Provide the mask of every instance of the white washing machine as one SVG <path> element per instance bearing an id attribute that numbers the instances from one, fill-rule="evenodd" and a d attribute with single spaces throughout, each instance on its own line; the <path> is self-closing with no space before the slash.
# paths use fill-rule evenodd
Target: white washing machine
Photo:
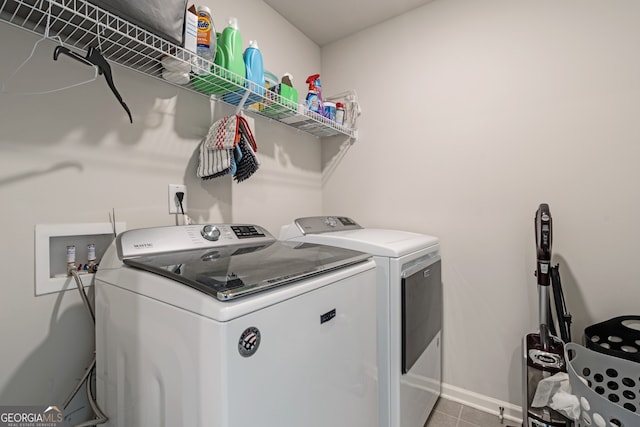
<path id="1" fill-rule="evenodd" d="M 369 254 L 315 244 L 279 242 L 259 225 L 219 225 L 162 227 L 127 231 L 120 234 L 103 259 L 96 277 L 96 371 L 98 404 L 109 418 L 107 426 L 128 427 L 252 427 L 345 426 L 370 427 L 378 424 L 375 323 L 376 287 L 375 264 Z"/>
<path id="2" fill-rule="evenodd" d="M 441 358 L 442 298 L 441 263 L 439 240 L 435 237 L 403 231 L 363 228 L 349 217 L 303 217 L 282 228 L 280 239 L 284 241 L 295 241 L 329 245 L 365 252 L 372 254 L 377 265 L 378 297 L 377 305 L 378 357 L 380 427 L 423 427 L 441 392 Z"/>

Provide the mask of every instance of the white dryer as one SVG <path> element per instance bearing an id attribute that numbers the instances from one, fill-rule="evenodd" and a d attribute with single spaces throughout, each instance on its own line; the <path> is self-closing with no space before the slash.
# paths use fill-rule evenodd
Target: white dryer
<path id="1" fill-rule="evenodd" d="M 441 263 L 439 240 L 435 237 L 403 231 L 363 228 L 350 218 L 329 216 L 300 218 L 282 228 L 280 239 L 284 241 L 294 241 L 330 245 L 365 252 L 372 254 L 377 265 L 378 298 L 377 305 L 378 357 L 380 427 L 423 427 L 441 392 L 441 336 L 443 303 L 442 296 Z"/>
<path id="2" fill-rule="evenodd" d="M 101 262 L 96 278 L 96 370 L 98 404 L 109 418 L 107 426 L 128 427 L 244 427 L 343 426 L 370 427 L 378 424 L 375 328 L 376 283 L 375 265 L 369 254 L 309 243 L 279 242 L 259 225 L 219 225 L 162 227 L 127 231 L 119 235 Z"/>

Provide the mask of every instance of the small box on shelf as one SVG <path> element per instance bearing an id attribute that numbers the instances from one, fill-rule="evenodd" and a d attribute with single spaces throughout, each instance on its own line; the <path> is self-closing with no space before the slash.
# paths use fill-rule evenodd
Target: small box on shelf
<path id="1" fill-rule="evenodd" d="M 195 53 L 197 52 L 197 28 L 198 20 L 195 6 L 191 5 L 186 11 L 185 15 L 184 36 L 184 48 L 189 51 Z"/>
<path id="2" fill-rule="evenodd" d="M 294 114 L 298 107 L 298 93 L 296 89 L 288 85 L 281 83 L 272 90 L 267 91 L 266 98 L 264 105 L 263 114 L 272 117 L 281 117 Z"/>

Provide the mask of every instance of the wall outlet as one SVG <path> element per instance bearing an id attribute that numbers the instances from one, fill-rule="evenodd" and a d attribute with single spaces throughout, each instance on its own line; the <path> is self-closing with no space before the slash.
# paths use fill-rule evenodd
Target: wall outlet
<path id="1" fill-rule="evenodd" d="M 180 192 L 184 193 L 182 204 L 182 208 L 185 214 L 187 213 L 187 193 L 185 185 L 173 184 L 169 184 L 168 190 L 168 194 L 169 214 L 179 214 L 183 213 L 180 208 L 180 203 L 177 196 L 177 193 Z"/>

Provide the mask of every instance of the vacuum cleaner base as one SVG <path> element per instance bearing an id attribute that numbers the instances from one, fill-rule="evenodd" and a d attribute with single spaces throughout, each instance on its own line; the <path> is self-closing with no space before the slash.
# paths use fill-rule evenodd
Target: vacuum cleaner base
<path id="1" fill-rule="evenodd" d="M 523 367 L 524 371 L 523 398 L 526 403 L 526 410 L 523 414 L 523 427 L 574 427 L 573 421 L 551 408 L 547 407 L 537 408 L 531 407 L 538 384 L 541 380 L 558 372 L 566 372 L 563 342 L 550 335 L 549 349 L 543 350 L 539 333 L 533 333 L 525 336 L 523 343 Z"/>

